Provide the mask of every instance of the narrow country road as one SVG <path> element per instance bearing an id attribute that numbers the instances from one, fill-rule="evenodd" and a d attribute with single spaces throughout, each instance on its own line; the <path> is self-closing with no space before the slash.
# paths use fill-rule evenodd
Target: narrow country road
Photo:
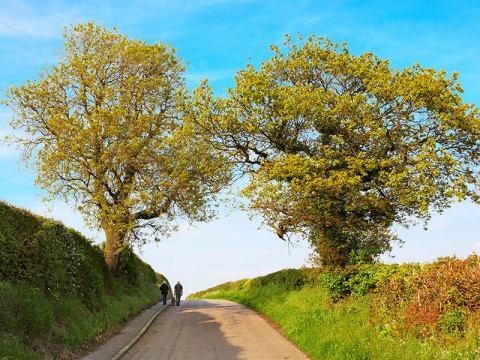
<path id="1" fill-rule="evenodd" d="M 223 300 L 188 300 L 181 302 L 180 306 L 170 306 L 158 316 L 147 331 L 131 349 L 123 356 L 121 360 L 161 360 L 235 360 L 239 359 L 254 360 L 287 360 L 308 359 L 304 354 L 282 336 L 255 312 L 241 305 Z"/>

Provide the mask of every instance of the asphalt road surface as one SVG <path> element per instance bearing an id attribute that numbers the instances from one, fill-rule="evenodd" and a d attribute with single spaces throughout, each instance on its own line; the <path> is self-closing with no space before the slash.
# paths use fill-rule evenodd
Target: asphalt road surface
<path id="1" fill-rule="evenodd" d="M 259 315 L 244 306 L 225 300 L 183 300 L 179 306 L 169 306 L 158 316 L 145 333 L 127 353 L 120 358 L 124 360 L 152 360 L 156 359 L 167 360 L 232 360 L 236 359 L 259 360 L 303 360 L 308 358 Z"/>

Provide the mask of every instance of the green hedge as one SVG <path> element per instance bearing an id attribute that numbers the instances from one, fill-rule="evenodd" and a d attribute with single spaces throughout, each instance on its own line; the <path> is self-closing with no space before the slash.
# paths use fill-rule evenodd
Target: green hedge
<path id="1" fill-rule="evenodd" d="M 125 257 L 121 274 L 113 275 L 106 264 L 101 247 L 94 244 L 78 232 L 56 221 L 35 215 L 26 210 L 14 207 L 0 200 L 0 336 L 3 340 L 0 344 L 0 358 L 31 358 L 37 356 L 42 359 L 52 343 L 56 344 L 53 348 L 78 350 L 84 343 L 93 340 L 96 336 L 117 326 L 158 300 L 159 296 L 158 285 L 159 280 L 166 279 L 137 257 L 131 249 L 121 254 Z"/>
<path id="2" fill-rule="evenodd" d="M 5 281 L 13 283 L 26 282 L 43 293 L 54 298 L 69 296 L 74 296 L 79 298 L 85 303 L 93 306 L 100 293 L 111 287 L 112 277 L 105 262 L 101 248 L 93 244 L 78 232 L 65 226 L 59 222 L 33 215 L 26 210 L 15 208 L 0 201 L 0 256 L 3 260 L 0 264 L 0 281 Z"/>
<path id="3" fill-rule="evenodd" d="M 301 288 L 305 285 L 308 280 L 308 276 L 307 269 L 286 269 L 280 271 L 263 276 L 258 277 L 252 280 L 251 286 L 263 286 L 271 284 L 281 284 L 286 285 L 287 288 L 292 290 Z"/>

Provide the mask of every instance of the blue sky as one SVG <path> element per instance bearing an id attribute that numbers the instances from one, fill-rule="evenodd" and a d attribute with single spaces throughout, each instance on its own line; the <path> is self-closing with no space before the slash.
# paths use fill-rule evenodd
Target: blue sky
<path id="1" fill-rule="evenodd" d="M 351 53 L 371 52 L 383 59 L 389 59 L 393 67 L 404 68 L 418 62 L 424 67 L 459 72 L 464 91 L 464 101 L 480 105 L 480 4 L 475 1 L 386 1 L 230 0 L 184 0 L 176 1 L 154 0 L 2 0 L 0 11 L 0 88 L 23 84 L 26 79 L 36 79 L 38 72 L 47 64 L 55 64 L 55 49 L 61 48 L 63 27 L 91 20 L 108 28 L 117 27 L 120 33 L 149 42 L 162 41 L 171 44 L 188 64 L 186 75 L 188 87 L 193 89 L 201 79 L 208 78 L 217 95 L 223 95 L 225 87 L 234 86 L 233 77 L 236 71 L 243 68 L 250 58 L 253 64 L 268 60 L 272 54 L 269 49 L 270 44 L 283 44 L 284 34 L 325 36 L 338 43 L 345 41 Z M 229 216 L 223 210 L 218 221 L 190 227 L 180 223 L 180 231 L 162 242 L 144 246 L 138 254 L 157 271 L 167 276 L 171 282 L 182 281 L 186 295 L 228 281 L 262 275 L 286 268 L 299 267 L 306 263 L 309 253 L 308 246 L 301 242 L 296 248 L 289 247 L 266 229 L 258 229 L 260 220 L 250 221 L 244 213 L 234 213 Z M 383 257 L 385 262 L 427 262 L 442 256 L 457 256 L 463 258 L 480 249 L 480 207 L 469 203 L 455 204 L 441 215 L 434 215 L 427 232 L 420 227 L 397 230 L 405 242 L 402 248 L 395 247 L 392 258 Z M 82 217 L 61 201 L 49 205 L 41 202 L 41 191 L 32 185 L 36 175 L 19 168 L 19 153 L 0 142 L 0 200 L 61 221 L 99 243 L 105 236 L 85 227 Z M 8 122 L 10 115 L 9 110 L 0 106 L 0 138 L 11 132 Z"/>

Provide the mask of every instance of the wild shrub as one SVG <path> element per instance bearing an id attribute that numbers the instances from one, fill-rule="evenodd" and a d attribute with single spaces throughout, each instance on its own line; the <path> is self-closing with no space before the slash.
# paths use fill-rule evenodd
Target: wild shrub
<path id="1" fill-rule="evenodd" d="M 349 296 L 363 296 L 374 291 L 383 280 L 391 275 L 392 271 L 389 265 L 377 263 L 362 263 L 364 264 L 349 265 L 345 267 L 326 267 L 318 276 L 319 284 L 329 290 L 330 298 L 334 301 L 338 301 Z"/>
<path id="2" fill-rule="evenodd" d="M 468 316 L 465 310 L 459 308 L 447 311 L 440 315 L 438 321 L 438 325 L 442 333 L 446 335 L 455 337 L 463 335 L 466 329 L 467 325 L 467 320 Z"/>
<path id="3" fill-rule="evenodd" d="M 374 306 L 381 306 L 400 332 L 408 332 L 418 337 L 442 336 L 446 339 L 452 336 L 464 336 L 468 328 L 469 319 L 476 316 L 480 309 L 480 258 L 474 254 L 463 260 L 453 257 L 440 258 L 433 263 L 422 265 L 403 265 L 398 267 L 396 272 L 379 286 Z"/>
<path id="4" fill-rule="evenodd" d="M 319 276 L 319 280 L 322 285 L 328 290 L 330 297 L 333 301 L 337 301 L 347 296 L 352 292 L 348 284 L 349 277 L 349 273 L 342 268 L 333 268 L 329 271 L 325 271 Z"/>

